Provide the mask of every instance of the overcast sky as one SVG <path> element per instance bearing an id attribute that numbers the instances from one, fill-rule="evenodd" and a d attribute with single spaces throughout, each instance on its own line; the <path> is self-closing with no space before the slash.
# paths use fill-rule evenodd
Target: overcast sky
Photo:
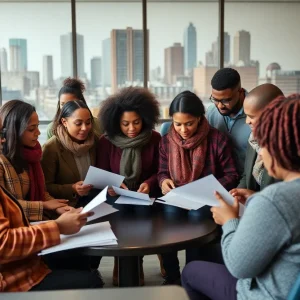
<path id="1" fill-rule="evenodd" d="M 263 3 L 227 3 L 225 7 L 225 29 L 231 36 L 231 61 L 233 57 L 233 35 L 239 30 L 246 30 L 251 32 L 251 59 L 260 61 L 262 77 L 267 65 L 272 62 L 278 62 L 284 70 L 300 70 L 299 50 L 300 46 L 300 20 L 299 16 L 300 8 L 300 3 L 271 4 Z M 54 76 L 59 77 L 61 72 L 60 61 L 60 35 L 71 31 L 70 4 L 66 3 L 24 3 L 0 3 L 0 48 L 4 47 L 8 50 L 8 38 L 26 38 L 28 45 L 28 69 L 42 72 L 42 55 L 53 55 L 54 65 Z M 205 52 L 210 50 L 212 42 L 216 40 L 218 29 L 218 3 L 148 3 L 148 27 L 150 31 L 150 69 L 160 66 L 164 69 L 164 48 L 171 46 L 175 42 L 183 42 L 183 34 L 190 21 L 195 25 L 197 33 L 198 61 L 205 61 Z M 136 29 L 142 29 L 141 3 L 77 3 L 77 33 L 84 35 L 85 69 L 90 79 L 90 59 L 94 56 L 102 56 L 101 42 L 110 36 L 111 29 L 123 29 L 130 26 Z"/>

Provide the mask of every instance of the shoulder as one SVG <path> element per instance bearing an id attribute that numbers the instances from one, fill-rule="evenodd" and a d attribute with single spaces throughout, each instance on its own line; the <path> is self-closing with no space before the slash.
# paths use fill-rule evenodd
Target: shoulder
<path id="1" fill-rule="evenodd" d="M 159 143 L 161 139 L 161 137 L 160 133 L 154 130 L 152 130 L 152 135 L 150 141 L 150 143 L 156 144 L 160 144 Z"/>
<path id="2" fill-rule="evenodd" d="M 61 146 L 61 144 L 56 136 L 52 136 L 43 146 L 43 148 L 42 146 L 43 151 L 54 151 L 58 150 Z"/>
<path id="3" fill-rule="evenodd" d="M 211 126 L 210 127 L 208 137 L 210 141 L 216 141 L 217 143 L 221 142 L 223 143 L 227 143 L 229 140 L 227 135 L 219 130 Z"/>
<path id="4" fill-rule="evenodd" d="M 106 135 L 103 135 L 98 139 L 97 144 L 97 148 L 101 148 L 102 150 L 105 149 L 113 147 L 114 145 L 111 143 Z"/>
<path id="5" fill-rule="evenodd" d="M 209 117 L 213 116 L 213 114 L 214 116 L 217 111 L 218 113 L 218 111 L 215 105 L 214 104 L 210 104 L 212 105 L 209 105 L 206 111 L 206 115 Z"/>
<path id="6" fill-rule="evenodd" d="M 0 154 L 0 165 L 2 166 L 6 165 L 4 166 L 12 166 L 9 160 L 2 154 Z"/>
<path id="7" fill-rule="evenodd" d="M 51 122 L 47 125 L 47 130 L 51 130 L 53 126 L 53 121 Z"/>

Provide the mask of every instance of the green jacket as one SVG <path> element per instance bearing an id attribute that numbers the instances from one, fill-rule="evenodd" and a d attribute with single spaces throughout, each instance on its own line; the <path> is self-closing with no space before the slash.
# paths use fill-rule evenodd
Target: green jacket
<path id="1" fill-rule="evenodd" d="M 243 188 L 252 190 L 257 192 L 262 190 L 267 186 L 276 182 L 278 181 L 274 178 L 268 175 L 268 173 L 266 169 L 264 169 L 263 174 L 262 181 L 261 185 L 258 184 L 252 174 L 253 168 L 254 165 L 257 157 L 257 152 L 253 149 L 249 143 L 246 152 L 246 156 L 245 160 L 244 171 L 242 177 L 238 186 L 238 188 Z"/>
<path id="2" fill-rule="evenodd" d="M 94 117 L 94 131 L 96 136 L 99 137 L 103 134 L 103 130 L 100 126 L 100 123 L 98 119 Z M 47 129 L 47 140 L 49 140 L 53 135 L 52 129 L 53 125 L 53 122 L 52 122 L 48 124 Z"/>

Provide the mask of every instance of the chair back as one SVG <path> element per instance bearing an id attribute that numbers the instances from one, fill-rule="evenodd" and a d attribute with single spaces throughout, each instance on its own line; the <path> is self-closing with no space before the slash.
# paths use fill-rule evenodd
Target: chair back
<path id="1" fill-rule="evenodd" d="M 162 124 L 160 129 L 160 133 L 162 137 L 163 136 L 167 134 L 172 123 L 173 122 L 165 122 L 163 123 Z"/>

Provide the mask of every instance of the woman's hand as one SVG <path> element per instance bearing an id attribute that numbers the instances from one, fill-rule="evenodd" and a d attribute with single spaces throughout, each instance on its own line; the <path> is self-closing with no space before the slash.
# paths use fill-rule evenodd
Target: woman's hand
<path id="1" fill-rule="evenodd" d="M 73 207 L 69 206 L 62 206 L 64 207 L 60 207 L 56 209 L 56 213 L 60 215 L 62 215 L 64 213 L 69 211 L 73 209 Z"/>
<path id="2" fill-rule="evenodd" d="M 171 189 L 174 189 L 175 187 L 175 186 L 174 182 L 170 179 L 165 179 L 162 183 L 162 192 L 164 195 L 171 191 Z"/>
<path id="3" fill-rule="evenodd" d="M 137 192 L 142 193 L 149 194 L 150 190 L 150 188 L 148 184 L 144 182 L 145 183 L 142 183 L 137 191 Z"/>
<path id="4" fill-rule="evenodd" d="M 109 187 L 108 190 L 108 194 L 111 196 L 117 196 L 117 195 L 114 190 L 113 188 Z M 120 187 L 121 188 L 126 189 L 124 190 L 128 190 L 127 186 L 123 183 L 122 183 Z"/>
<path id="5" fill-rule="evenodd" d="M 244 205 L 248 198 L 256 192 L 248 189 L 244 189 L 236 188 L 230 191 L 230 193 L 233 197 L 237 198 L 240 203 Z"/>
<path id="6" fill-rule="evenodd" d="M 88 195 L 89 191 L 93 188 L 93 186 L 89 184 L 90 185 L 83 185 L 83 181 L 80 181 L 78 182 L 74 184 L 73 184 L 72 188 L 74 192 L 80 196 L 84 196 Z"/>
<path id="7" fill-rule="evenodd" d="M 53 199 L 51 200 L 43 201 L 43 208 L 46 210 L 55 210 L 61 207 L 67 206 L 68 200 L 62 199 Z"/>
<path id="8" fill-rule="evenodd" d="M 234 203 L 232 206 L 225 202 L 224 200 L 218 192 L 215 192 L 215 196 L 219 202 L 220 203 L 220 207 L 212 207 L 211 210 L 215 223 L 220 224 L 218 225 L 223 225 L 228 221 L 232 219 L 238 218 L 239 214 L 239 203 L 237 198 L 235 198 Z"/>

